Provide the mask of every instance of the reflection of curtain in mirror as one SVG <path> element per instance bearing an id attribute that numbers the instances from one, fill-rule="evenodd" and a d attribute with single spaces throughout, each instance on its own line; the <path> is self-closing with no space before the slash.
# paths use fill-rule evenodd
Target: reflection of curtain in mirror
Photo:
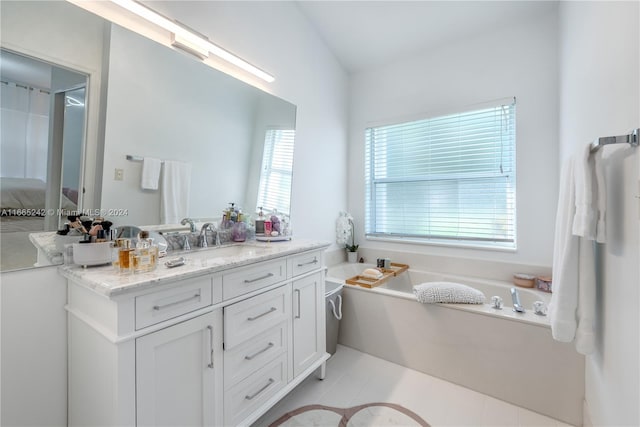
<path id="1" fill-rule="evenodd" d="M 48 92 L 40 89 L 27 87 L 10 82 L 4 83 L 0 84 L 1 129 L 0 144 L 1 156 L 0 175 L 4 177 L 31 178 L 36 178 L 46 181 L 49 122 L 50 96 Z"/>
<path id="2" fill-rule="evenodd" d="M 268 211 L 275 209 L 284 214 L 290 214 L 290 199 L 293 155 L 295 130 L 267 129 L 265 136 L 265 140 L 258 196 L 256 206 L 261 206 Z"/>

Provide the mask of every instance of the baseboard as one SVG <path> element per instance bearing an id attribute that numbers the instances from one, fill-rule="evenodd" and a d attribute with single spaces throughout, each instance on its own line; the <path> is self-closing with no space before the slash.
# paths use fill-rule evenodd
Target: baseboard
<path id="1" fill-rule="evenodd" d="M 586 398 L 584 401 L 583 399 L 583 427 L 593 427 L 593 423 L 590 416 L 587 400 L 586 402 Z"/>

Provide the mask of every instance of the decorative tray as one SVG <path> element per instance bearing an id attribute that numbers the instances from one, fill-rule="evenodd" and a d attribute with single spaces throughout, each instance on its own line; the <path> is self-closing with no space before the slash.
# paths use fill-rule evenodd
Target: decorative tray
<path id="1" fill-rule="evenodd" d="M 360 275 L 354 276 L 345 280 L 347 284 L 359 286 L 367 288 L 373 288 L 379 286 L 384 283 L 392 277 L 394 277 L 408 269 L 410 265 L 396 263 L 392 263 L 388 269 L 384 268 L 375 268 L 384 274 L 380 278 L 376 279 L 369 277 Z"/>

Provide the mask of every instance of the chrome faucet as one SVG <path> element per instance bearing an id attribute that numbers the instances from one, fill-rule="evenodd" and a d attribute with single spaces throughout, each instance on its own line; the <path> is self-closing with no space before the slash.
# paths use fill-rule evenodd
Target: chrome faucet
<path id="1" fill-rule="evenodd" d="M 181 225 L 185 225 L 189 224 L 190 226 L 190 232 L 196 232 L 196 227 L 194 221 L 190 218 L 186 217 L 188 218 L 183 218 L 180 223 Z"/>
<path id="2" fill-rule="evenodd" d="M 511 290 L 512 299 L 513 303 L 513 309 L 515 312 L 524 313 L 525 309 L 523 307 L 520 302 L 518 290 L 514 287 L 512 287 Z"/>
<path id="3" fill-rule="evenodd" d="M 215 224 L 207 222 L 207 223 L 203 224 L 200 233 L 198 240 L 199 244 L 200 247 L 204 248 L 208 247 L 206 232 L 208 230 L 214 231 L 215 227 Z M 216 238 L 216 245 L 218 244 L 218 240 Z"/>

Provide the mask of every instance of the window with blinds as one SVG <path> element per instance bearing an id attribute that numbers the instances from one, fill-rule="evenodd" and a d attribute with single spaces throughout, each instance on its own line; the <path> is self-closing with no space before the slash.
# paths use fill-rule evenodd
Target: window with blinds
<path id="1" fill-rule="evenodd" d="M 479 244 L 498 247 L 516 248 L 515 207 L 515 98 L 503 104 L 465 112 L 416 121 L 366 128 L 365 168 L 366 188 L 366 235 L 372 237 L 403 239 L 430 242 L 447 242 L 455 244 Z"/>
<path id="2" fill-rule="evenodd" d="M 290 215 L 290 198 L 292 175 L 293 154 L 295 134 L 295 130 L 267 129 L 265 136 L 264 147 L 261 170 L 259 189 L 256 206 L 261 206 L 266 210 L 271 211 L 276 208 L 280 213 Z"/>

